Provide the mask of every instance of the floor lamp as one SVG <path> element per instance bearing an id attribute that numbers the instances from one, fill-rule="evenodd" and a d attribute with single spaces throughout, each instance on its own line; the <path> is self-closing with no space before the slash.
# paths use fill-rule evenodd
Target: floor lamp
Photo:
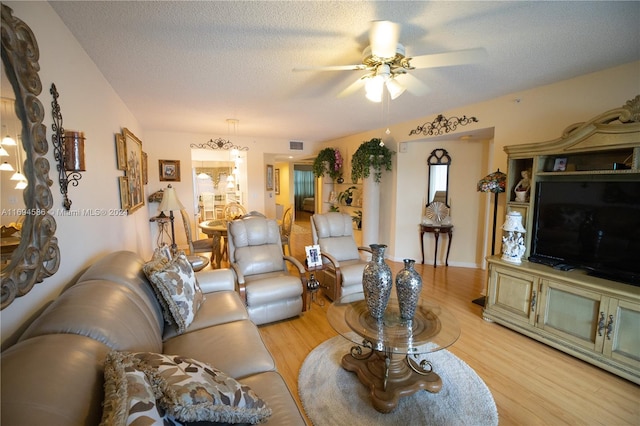
<path id="1" fill-rule="evenodd" d="M 486 176 L 479 181 L 477 187 L 477 191 L 486 193 L 490 192 L 494 194 L 493 224 L 492 227 L 492 244 L 491 255 L 495 255 L 495 247 L 496 225 L 497 219 L 498 197 L 499 193 L 505 192 L 506 180 L 506 174 L 502 173 L 499 169 L 496 171 Z M 472 302 L 482 306 L 485 305 L 486 298 L 484 296 L 474 300 Z"/>
<path id="2" fill-rule="evenodd" d="M 173 210 L 178 211 L 184 208 L 178 198 L 174 188 L 169 184 L 167 188 L 164 190 L 162 200 L 159 206 L 158 210 L 161 212 L 169 211 L 170 217 L 169 215 L 171 226 L 171 242 L 172 240 L 171 249 L 172 255 L 175 255 L 177 251 L 177 245 L 175 241 L 174 221 L 174 217 Z"/>

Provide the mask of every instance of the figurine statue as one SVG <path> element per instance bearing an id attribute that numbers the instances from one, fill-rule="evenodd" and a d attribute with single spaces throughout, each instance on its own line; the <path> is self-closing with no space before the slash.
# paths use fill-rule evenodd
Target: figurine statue
<path id="1" fill-rule="evenodd" d="M 528 198 L 530 189 L 530 182 L 529 175 L 528 171 L 524 170 L 521 173 L 522 179 L 517 183 L 514 189 L 515 194 L 516 198 L 516 201 L 522 202 L 526 202 Z"/>

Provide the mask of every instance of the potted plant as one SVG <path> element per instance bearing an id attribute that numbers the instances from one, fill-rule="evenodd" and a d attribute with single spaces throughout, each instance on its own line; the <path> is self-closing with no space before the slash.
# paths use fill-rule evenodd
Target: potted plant
<path id="1" fill-rule="evenodd" d="M 353 217 L 352 215 L 352 220 L 355 224 L 357 228 L 357 229 L 361 229 L 362 225 L 362 211 L 360 210 L 356 210 L 354 213 Z"/>
<path id="2" fill-rule="evenodd" d="M 352 169 L 351 177 L 353 182 L 369 177 L 370 173 L 370 168 L 373 168 L 373 177 L 375 182 L 379 183 L 382 175 L 382 170 L 392 171 L 392 157 L 395 152 L 386 147 L 379 138 L 374 138 L 367 142 L 363 142 L 354 154 L 351 161 Z"/>
<path id="3" fill-rule="evenodd" d="M 313 172 L 316 177 L 322 177 L 326 173 L 333 179 L 339 178 L 342 174 L 341 172 L 343 160 L 339 150 L 329 147 L 321 150 L 314 161 L 313 166 Z"/>
<path id="4" fill-rule="evenodd" d="M 345 205 L 350 206 L 353 200 L 353 195 L 354 191 L 356 188 L 355 186 L 351 186 L 338 194 L 338 200 L 340 203 L 344 203 Z"/>

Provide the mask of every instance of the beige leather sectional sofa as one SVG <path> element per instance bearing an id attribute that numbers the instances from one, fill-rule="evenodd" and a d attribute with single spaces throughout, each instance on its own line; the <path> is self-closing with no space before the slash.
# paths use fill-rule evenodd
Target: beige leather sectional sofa
<path id="1" fill-rule="evenodd" d="M 245 308 L 234 289 L 234 279 L 231 270 L 217 270 L 197 273 L 198 280 L 206 299 L 186 332 L 181 334 L 164 322 L 161 307 L 142 269 L 144 261 L 135 253 L 123 251 L 110 254 L 93 265 L 85 272 L 34 320 L 15 344 L 2 353 L 1 366 L 2 403 L 0 423 L 4 426 L 19 425 L 98 425 L 101 419 L 104 394 L 103 362 L 111 350 L 161 353 L 184 356 L 210 364 L 253 389 L 273 410 L 267 424 L 279 425 L 305 425 L 305 421 L 283 379 L 276 370 L 274 360 L 263 342 L 256 326 L 249 319 Z"/>

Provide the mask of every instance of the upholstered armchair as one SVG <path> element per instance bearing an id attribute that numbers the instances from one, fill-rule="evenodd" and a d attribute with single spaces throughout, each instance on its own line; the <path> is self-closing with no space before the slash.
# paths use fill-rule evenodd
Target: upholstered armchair
<path id="1" fill-rule="evenodd" d="M 251 320 L 257 325 L 281 320 L 299 315 L 303 309 L 303 293 L 306 289 L 306 269 L 297 259 L 283 254 L 280 236 L 280 230 L 276 220 L 254 215 L 228 222 L 228 255 L 231 268 L 235 272 L 239 294 L 246 305 Z M 297 276 L 289 272 L 287 261 L 297 269 Z"/>
<path id="2" fill-rule="evenodd" d="M 350 215 L 338 212 L 331 212 L 323 214 L 315 214 L 311 216 L 312 243 L 319 245 L 324 265 L 324 272 L 328 279 L 324 284 L 326 288 L 325 295 L 331 299 L 336 300 L 343 296 L 363 291 L 362 286 L 362 277 L 364 267 L 370 258 L 371 249 L 367 247 L 358 247 L 353 236 L 353 230 L 352 219 Z"/>

